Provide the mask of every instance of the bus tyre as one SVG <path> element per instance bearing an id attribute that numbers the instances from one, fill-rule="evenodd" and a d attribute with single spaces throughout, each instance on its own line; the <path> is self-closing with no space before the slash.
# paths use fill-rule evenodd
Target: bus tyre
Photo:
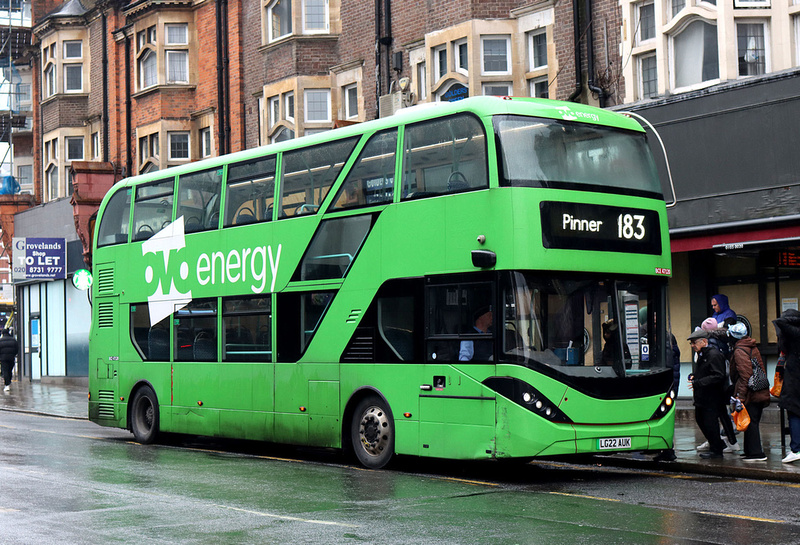
<path id="1" fill-rule="evenodd" d="M 134 396 L 131 406 L 130 421 L 130 427 L 136 441 L 142 444 L 149 444 L 154 442 L 158 434 L 159 428 L 159 409 L 157 399 L 155 393 L 148 385 L 139 389 Z"/>
<path id="2" fill-rule="evenodd" d="M 386 403 L 377 396 L 369 396 L 361 401 L 356 407 L 351 425 L 351 438 L 353 450 L 359 462 L 364 466 L 371 469 L 379 469 L 385 466 L 390 460 L 394 452 L 394 421 Z"/>

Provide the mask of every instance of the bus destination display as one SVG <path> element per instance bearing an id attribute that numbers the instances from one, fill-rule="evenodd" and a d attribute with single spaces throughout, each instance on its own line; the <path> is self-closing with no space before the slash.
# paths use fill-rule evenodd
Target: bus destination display
<path id="1" fill-rule="evenodd" d="M 649 210 L 579 203 L 545 201 L 540 203 L 543 244 L 545 248 L 626 252 L 658 255 L 662 253 L 658 212 Z"/>

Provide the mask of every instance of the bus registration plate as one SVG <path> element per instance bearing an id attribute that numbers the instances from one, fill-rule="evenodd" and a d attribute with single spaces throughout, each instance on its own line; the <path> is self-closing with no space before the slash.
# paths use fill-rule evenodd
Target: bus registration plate
<path id="1" fill-rule="evenodd" d="M 631 448 L 631 437 L 621 437 L 619 438 L 602 438 L 598 440 L 598 449 L 602 450 L 605 449 L 627 449 Z"/>

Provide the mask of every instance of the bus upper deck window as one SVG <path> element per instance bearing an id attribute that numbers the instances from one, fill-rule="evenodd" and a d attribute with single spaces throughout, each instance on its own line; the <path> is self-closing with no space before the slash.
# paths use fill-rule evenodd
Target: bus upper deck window
<path id="1" fill-rule="evenodd" d="M 174 180 L 170 177 L 169 179 L 149 184 L 137 186 L 134 209 L 133 228 L 133 240 L 138 241 L 148 239 L 168 225 L 172 219 Z"/>
<path id="2" fill-rule="evenodd" d="M 397 140 L 397 129 L 392 129 L 372 136 L 361 152 L 356 163 L 347 175 L 347 177 L 333 200 L 333 209 L 338 210 L 393 202 L 393 195 Z"/>
<path id="3" fill-rule="evenodd" d="M 234 164 L 228 167 L 225 213 L 224 223 L 225 227 L 272 220 L 275 188 L 276 156 L 265 158 Z"/>
<path id="4" fill-rule="evenodd" d="M 219 220 L 220 195 L 222 175 L 222 169 L 218 168 L 179 176 L 179 192 L 177 217 L 183 217 L 186 233 L 218 228 Z"/>
<path id="5" fill-rule="evenodd" d="M 98 247 L 127 242 L 128 238 L 129 224 L 130 216 L 131 188 L 122 188 L 115 193 L 110 199 L 107 204 L 102 217 L 98 232 Z"/>

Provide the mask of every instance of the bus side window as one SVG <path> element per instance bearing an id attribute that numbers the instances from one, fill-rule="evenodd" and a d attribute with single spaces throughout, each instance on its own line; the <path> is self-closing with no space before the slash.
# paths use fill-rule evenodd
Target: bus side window
<path id="1" fill-rule="evenodd" d="M 98 241 L 97 246 L 100 247 L 127 242 L 130 216 L 131 188 L 123 187 L 116 192 L 109 200 L 105 209 L 98 231 Z"/>
<path id="2" fill-rule="evenodd" d="M 222 168 L 204 171 L 179 176 L 178 189 L 178 197 L 177 217 L 184 217 L 185 232 L 188 233 L 217 228 L 219 223 L 219 214 Z"/>
<path id="3" fill-rule="evenodd" d="M 494 336 L 493 332 L 494 306 L 493 284 L 489 282 L 466 283 L 429 286 L 427 298 L 427 340 L 426 357 L 429 362 L 473 361 L 478 362 L 492 361 L 494 354 Z"/>
<path id="4" fill-rule="evenodd" d="M 410 125 L 405 129 L 404 144 L 404 168 L 402 184 L 402 199 L 408 199 L 452 193 L 470 190 L 488 188 L 486 140 L 484 129 L 479 120 L 471 115 L 464 114 Z"/>
<path id="5" fill-rule="evenodd" d="M 222 302 L 223 316 L 224 340 L 223 361 L 234 361 L 271 362 L 272 358 L 271 329 L 271 296 L 264 296 L 241 298 L 225 298 Z"/>
<path id="6" fill-rule="evenodd" d="M 359 138 L 355 137 L 283 153 L 281 193 L 281 206 L 280 217 L 284 218 L 316 213 L 358 142 Z"/>
<path id="7" fill-rule="evenodd" d="M 133 224 L 133 241 L 139 241 L 148 239 L 171 223 L 172 217 L 174 182 L 171 178 L 166 180 L 136 187 Z"/>
<path id="8" fill-rule="evenodd" d="M 169 339 L 168 320 L 163 320 L 154 326 L 150 326 L 149 308 L 147 303 L 130 305 L 130 338 L 132 344 L 144 361 L 169 361 Z"/>
<path id="9" fill-rule="evenodd" d="M 321 223 L 307 251 L 292 278 L 293 281 L 299 281 L 340 278 L 345 276 L 357 254 L 367 237 L 372 226 L 373 216 L 368 214 L 326 220 Z"/>
<path id="10" fill-rule="evenodd" d="M 278 318 L 275 323 L 277 334 L 277 362 L 295 362 L 299 360 L 310 343 L 335 295 L 335 291 L 300 292 L 278 293 L 277 306 Z"/>
<path id="11" fill-rule="evenodd" d="M 338 210 L 392 202 L 396 159 L 397 137 L 397 130 L 393 129 L 388 131 L 380 132 L 371 137 L 360 154 L 356 163 L 349 172 L 344 182 L 333 200 L 332 210 Z"/>
<path id="12" fill-rule="evenodd" d="M 195 299 L 182 309 L 174 313 L 174 332 L 175 344 L 174 349 L 175 361 L 217 361 L 217 298 L 208 299 Z"/>
<path id="13" fill-rule="evenodd" d="M 224 227 L 272 220 L 275 186 L 276 156 L 270 157 L 233 164 L 228 167 Z"/>

